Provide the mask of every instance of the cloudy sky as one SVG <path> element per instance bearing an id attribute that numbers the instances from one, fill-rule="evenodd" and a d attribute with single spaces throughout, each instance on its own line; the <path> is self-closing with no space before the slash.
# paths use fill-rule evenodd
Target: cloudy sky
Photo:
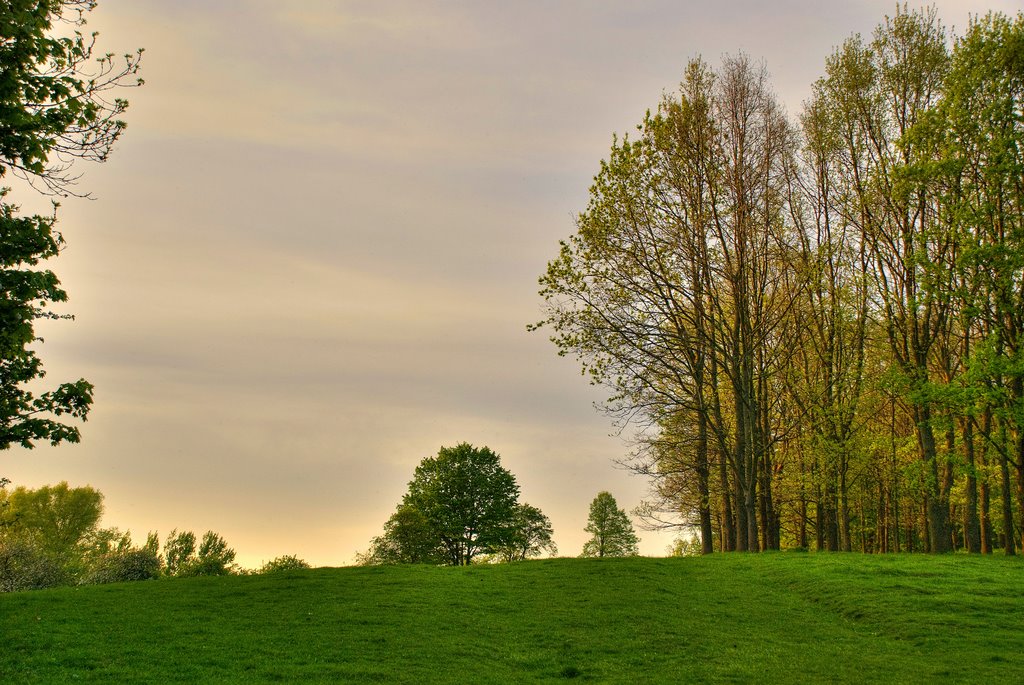
<path id="1" fill-rule="evenodd" d="M 106 166 L 85 168 L 80 188 L 96 200 L 65 200 L 59 216 L 69 247 L 53 265 L 70 293 L 75 321 L 45 326 L 41 352 L 52 383 L 85 377 L 96 385 L 96 403 L 81 445 L 6 452 L 0 470 L 17 485 L 91 484 L 106 495 L 104 525 L 164 535 L 173 528 L 221 532 L 247 567 L 282 554 L 296 554 L 316 565 L 346 565 L 381 530 L 421 459 L 462 441 L 493 448 L 519 480 L 523 498 L 550 515 L 561 554 L 579 554 L 589 503 L 599 490 L 610 490 L 627 510 L 642 501 L 647 484 L 613 465 L 630 448 L 592 404 L 603 397 L 542 335 L 525 329 L 542 315 L 535 281 L 586 204 L 588 186 L 615 133 L 628 132 L 679 80 L 687 60 L 700 54 L 715 65 L 723 54 L 743 51 L 766 62 L 781 101 L 795 115 L 830 51 L 852 33 L 868 34 L 895 6 L 894 1 L 652 1 L 219 0 L 102 0 L 90 21 L 105 52 L 144 48 L 144 88 L 130 92 L 129 129 Z M 964 28 L 970 11 L 1020 11 L 1021 2 L 946 0 L 936 3 L 945 24 Z M 672 536 L 641 532 L 643 554 L 662 555 Z M 21 191 L 10 198 L 30 210 L 42 202 Z"/>

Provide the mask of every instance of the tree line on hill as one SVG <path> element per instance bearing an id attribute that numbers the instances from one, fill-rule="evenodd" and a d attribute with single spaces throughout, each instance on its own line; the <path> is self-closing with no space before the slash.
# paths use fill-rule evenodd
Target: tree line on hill
<path id="1" fill-rule="evenodd" d="M 34 489 L 19 487 L 7 492 L 0 480 L 0 592 L 6 592 L 69 585 L 85 585 L 179 577 L 265 573 L 309 567 L 307 563 L 294 556 L 279 556 L 253 571 L 246 571 L 235 563 L 235 552 L 220 535 L 208 530 L 200 540 L 192 531 L 171 531 L 161 548 L 158 533 L 150 532 L 144 544 L 135 544 L 129 532 L 98 526 L 103 512 L 102 493 L 89 486 L 71 488 L 66 482 Z"/>
<path id="2" fill-rule="evenodd" d="M 668 93 L 631 136 L 616 139 L 591 188 L 589 204 L 540 281 L 547 316 L 533 328 L 547 328 L 560 353 L 575 356 L 594 383 L 610 388 L 607 411 L 642 428 L 629 466 L 652 479 L 653 496 L 639 512 L 650 526 L 688 524 L 700 530 L 703 552 L 791 547 L 878 552 L 963 550 L 1015 554 L 1024 538 L 1024 15 L 974 17 L 963 37 L 951 37 L 932 8 L 909 10 L 904 6 L 878 26 L 870 40 L 854 35 L 827 58 L 824 71 L 796 120 L 787 117 L 770 89 L 765 68 L 743 55 L 726 57 L 717 70 L 699 58 L 689 63 L 677 92 Z"/>
<path id="3" fill-rule="evenodd" d="M 369 551 L 357 555 L 357 562 L 366 565 L 409 563 L 461 566 L 481 562 L 514 562 L 546 554 L 557 555 L 551 522 L 538 508 L 518 501 L 520 491 L 514 475 L 501 465 L 499 456 L 488 447 L 476 448 L 466 442 L 453 447 L 442 447 L 436 457 L 427 457 L 420 462 L 402 500 L 385 524 L 383 534 L 372 539 Z M 637 554 L 638 540 L 626 513 L 619 508 L 610 493 L 601 491 L 592 504 L 586 530 L 594 536 L 584 546 L 583 556 L 624 556 Z"/>

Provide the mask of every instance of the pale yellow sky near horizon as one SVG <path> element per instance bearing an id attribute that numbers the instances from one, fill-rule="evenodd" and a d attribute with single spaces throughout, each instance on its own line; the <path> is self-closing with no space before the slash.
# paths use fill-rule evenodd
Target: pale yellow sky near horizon
<path id="1" fill-rule="evenodd" d="M 679 79 L 689 58 L 743 52 L 765 61 L 781 101 L 794 116 L 832 48 L 853 33 L 868 34 L 897 5 L 890 1 L 680 2 L 389 2 L 236 0 L 101 0 L 90 22 L 105 52 L 145 48 L 143 89 L 129 91 L 128 130 L 108 164 L 82 168 L 81 188 L 96 200 L 65 199 L 59 216 L 69 247 L 52 265 L 70 293 L 75 321 L 44 325 L 41 353 L 51 383 L 85 377 L 97 385 L 96 404 L 80 445 L 4 452 L 0 474 L 30 488 L 57 481 L 93 485 L 105 494 L 104 525 L 129 529 L 142 540 L 148 530 L 213 529 L 224 536 L 248 568 L 281 554 L 296 554 L 316 565 L 346 565 L 382 529 L 421 459 L 459 441 L 490 446 L 517 477 L 524 499 L 550 516 L 561 555 L 579 554 L 589 502 L 606 489 L 628 510 L 642 501 L 648 483 L 614 466 L 631 447 L 591 405 L 603 397 L 541 334 L 525 331 L 541 314 L 536 281 L 586 204 L 588 186 L 615 133 L 629 132 Z M 964 28 L 971 12 L 1022 10 L 1022 2 L 935 2 L 944 24 Z M 662 555 L 673 536 L 640 531 L 642 554 Z M 8 198 L 28 210 L 48 205 L 20 188 Z"/>

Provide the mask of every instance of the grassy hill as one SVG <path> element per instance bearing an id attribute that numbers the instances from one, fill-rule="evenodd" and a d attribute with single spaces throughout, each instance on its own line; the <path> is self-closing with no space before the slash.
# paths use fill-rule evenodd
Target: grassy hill
<path id="1" fill-rule="evenodd" d="M 919 683 L 926 682 L 1024 682 L 1024 563 L 1021 559 L 952 557 L 773 554 L 674 559 L 549 560 L 464 568 L 400 567 L 321 569 L 267 576 L 183 579 L 0 595 L 0 682 L 410 682 L 497 683 L 571 680 L 634 683 L 725 682 Z"/>

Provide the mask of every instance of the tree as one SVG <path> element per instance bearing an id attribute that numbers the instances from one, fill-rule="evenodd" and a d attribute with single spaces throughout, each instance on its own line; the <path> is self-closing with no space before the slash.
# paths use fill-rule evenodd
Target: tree
<path id="1" fill-rule="evenodd" d="M 70 195 L 77 179 L 70 171 L 75 160 L 105 161 L 126 125 L 119 117 L 129 105 L 125 99 L 110 96 L 114 89 L 143 83 L 136 77 L 142 50 L 118 60 L 111 54 L 96 55 L 96 33 L 86 37 L 81 33 L 95 0 L 3 0 L 0 9 L 0 180 L 9 172 L 46 193 Z M 50 312 L 50 305 L 68 300 L 53 271 L 36 269 L 40 262 L 58 255 L 64 238 L 55 230 L 56 216 L 17 216 L 17 207 L 5 201 L 9 190 L 0 187 L 0 450 L 16 445 L 31 448 L 37 440 L 45 440 L 55 444 L 80 440 L 79 427 L 62 422 L 67 418 L 85 420 L 93 399 L 93 386 L 83 379 L 60 384 L 56 389 L 37 394 L 26 387 L 43 376 L 42 362 L 29 346 L 38 340 L 33 323 L 42 318 L 66 318 Z M 69 37 L 54 29 L 57 24 L 69 25 L 73 30 Z"/>
<path id="2" fill-rule="evenodd" d="M 500 465 L 500 456 L 486 447 L 477 449 L 466 442 L 451 448 L 442 447 L 437 456 L 424 459 L 417 468 L 403 501 L 404 505 L 414 508 L 424 516 L 433 534 L 440 542 L 448 562 L 453 565 L 468 565 L 477 554 L 492 551 L 508 543 L 513 533 L 513 523 L 519 490 L 514 476 Z"/>
<path id="3" fill-rule="evenodd" d="M 506 562 L 519 561 L 538 556 L 546 552 L 552 555 L 557 555 L 557 547 L 552 539 L 553 529 L 550 520 L 540 509 L 524 503 L 516 506 L 512 526 L 513 530 L 508 542 L 495 550 L 501 560 Z"/>
<path id="4" fill-rule="evenodd" d="M 182 575 L 196 576 L 201 575 L 230 575 L 237 570 L 234 564 L 236 553 L 233 548 L 228 547 L 225 539 L 212 531 L 207 531 L 200 543 L 197 556 L 193 563 L 187 564 L 183 570 Z"/>
<path id="5" fill-rule="evenodd" d="M 90 486 L 71 488 L 65 481 L 53 486 L 46 486 L 33 490 L 20 486 L 8 494 L 0 490 L 0 498 L 6 499 L 7 506 L 2 509 L 6 524 L 3 534 L 8 537 L 18 537 L 32 540 L 41 550 L 64 567 L 82 557 L 82 547 L 91 534 L 95 532 L 103 510 L 101 493 Z"/>
<path id="6" fill-rule="evenodd" d="M 179 533 L 175 528 L 168 536 L 164 544 L 163 561 L 167 574 L 171 576 L 179 575 L 194 556 L 195 552 L 195 534 L 190 531 L 183 531 Z"/>
<path id="7" fill-rule="evenodd" d="M 428 457 L 420 463 L 401 503 L 385 524 L 383 534 L 372 539 L 369 551 L 357 555 L 359 564 L 419 563 L 469 565 L 478 555 L 489 555 L 509 561 L 539 555 L 546 550 L 555 553 L 550 521 L 535 507 L 518 503 L 519 488 L 513 475 L 500 465 L 500 457 L 487 447 L 479 448 L 463 443 L 453 447 L 442 447 L 436 457 Z"/>
<path id="8" fill-rule="evenodd" d="M 212 531 L 206 531 L 197 551 L 195 534 L 190 531 L 178 532 L 174 530 L 169 534 L 164 547 L 164 562 L 168 575 L 184 577 L 214 575 L 230 575 L 237 571 L 234 561 L 236 554 L 232 548 L 228 547 L 224 538 Z"/>
<path id="9" fill-rule="evenodd" d="M 0 592 L 9 592 L 54 587 L 65 583 L 67 577 L 60 565 L 44 552 L 32 541 L 21 539 L 0 539 Z"/>
<path id="10" fill-rule="evenodd" d="M 591 187 L 589 203 L 540 281 L 546 319 L 559 354 L 575 356 L 593 383 L 611 389 L 603 408 L 620 424 L 638 428 L 626 466 L 651 479 L 650 497 L 633 512 L 645 527 L 699 530 L 702 552 L 816 546 L 818 550 L 1015 552 L 1024 542 L 1024 165 L 1024 15 L 991 14 L 972 19 L 966 34 L 951 42 L 934 9 L 902 6 L 867 38 L 853 36 L 830 54 L 795 127 L 786 120 L 767 86 L 765 70 L 743 56 L 726 58 L 716 71 L 697 58 L 688 65 L 678 90 L 667 94 L 630 136 L 616 138 Z"/>
<path id="11" fill-rule="evenodd" d="M 608 386 L 614 392 L 605 407 L 623 420 L 636 420 L 671 439 L 650 441 L 657 448 L 639 462 L 637 470 L 658 479 L 688 472 L 696 475 L 696 518 L 682 523 L 700 525 L 705 552 L 712 551 L 711 467 L 717 466 L 729 549 L 755 550 L 778 547 L 778 514 L 772 495 L 774 447 L 778 434 L 778 377 L 790 350 L 778 337 L 799 285 L 788 265 L 796 248 L 787 230 L 788 192 L 786 181 L 792 165 L 794 134 L 768 86 L 766 69 L 741 55 L 726 58 L 717 73 L 699 59 L 689 64 L 678 95 L 665 96 L 656 114 L 646 115 L 636 140 L 616 140 L 591 189 L 589 207 L 576 218 L 577 233 L 566 241 L 539 281 L 548 316 L 536 327 L 549 326 L 560 355 L 573 354 L 594 383 Z"/>
<path id="12" fill-rule="evenodd" d="M 129 106 L 125 99 L 111 96 L 113 90 L 143 83 L 137 78 L 142 50 L 120 58 L 96 52 L 96 33 L 86 36 L 80 31 L 87 24 L 87 16 L 97 5 L 96 0 L 4 0 L 0 21 L 0 38 L 4 47 L 0 54 L 0 69 L 4 76 L 0 88 L 0 177 L 9 170 L 49 191 L 62 194 L 69 194 L 77 179 L 69 173 L 75 160 L 105 161 L 127 124 L 119 118 Z M 70 36 L 54 29 L 59 23 L 72 28 Z"/>
<path id="13" fill-rule="evenodd" d="M 629 519 L 624 511 L 618 507 L 616 500 L 608 491 L 601 491 L 592 502 L 587 525 L 585 531 L 592 534 L 592 538 L 584 544 L 582 557 L 610 557 L 633 556 L 638 554 L 638 538 Z"/>
<path id="14" fill-rule="evenodd" d="M 1020 123 L 1024 102 L 1024 15 L 1018 14 L 1015 20 L 993 13 L 972 19 L 966 35 L 957 41 L 938 105 L 922 119 L 908 137 L 915 142 L 929 144 L 937 154 L 914 168 L 927 183 L 956 222 L 951 231 L 961 251 L 951 270 L 958 278 L 960 306 L 959 328 L 969 387 L 956 410 L 966 414 L 961 421 L 967 466 L 966 491 L 969 507 L 966 536 L 971 552 L 982 548 L 980 522 L 977 517 L 977 473 L 972 438 L 978 409 L 991 414 L 995 420 L 981 424 L 981 434 L 998 453 L 1005 554 L 1015 554 L 1009 464 L 1017 465 L 1017 508 L 1024 524 L 1024 364 L 1024 195 L 1024 128 Z M 1020 526 L 1021 541 L 1024 545 L 1024 525 Z"/>
<path id="15" fill-rule="evenodd" d="M 384 525 L 383 534 L 372 539 L 370 550 L 361 557 L 361 564 L 368 565 L 411 563 L 443 564 L 445 560 L 445 551 L 427 519 L 422 512 L 411 506 L 401 504 Z"/>
<path id="16" fill-rule="evenodd" d="M 935 157 L 931 144 L 908 135 L 938 101 L 949 62 L 945 31 L 933 10 L 908 12 L 904 8 L 879 26 L 870 45 L 854 36 L 828 60 L 827 75 L 821 84 L 844 139 L 846 163 L 856 174 L 849 190 L 856 201 L 855 220 L 860 223 L 872 267 L 871 272 L 878 308 L 894 369 L 906 387 L 905 398 L 915 425 L 921 465 L 926 471 L 925 490 L 930 550 L 937 552 L 950 551 L 949 488 L 945 473 L 940 474 L 940 460 L 950 461 L 937 444 L 935 425 L 941 411 L 934 398 L 935 371 L 932 362 L 939 353 L 953 312 L 953 268 L 957 247 L 955 234 L 948 229 L 949 219 L 933 191 L 911 171 L 918 165 Z"/>

